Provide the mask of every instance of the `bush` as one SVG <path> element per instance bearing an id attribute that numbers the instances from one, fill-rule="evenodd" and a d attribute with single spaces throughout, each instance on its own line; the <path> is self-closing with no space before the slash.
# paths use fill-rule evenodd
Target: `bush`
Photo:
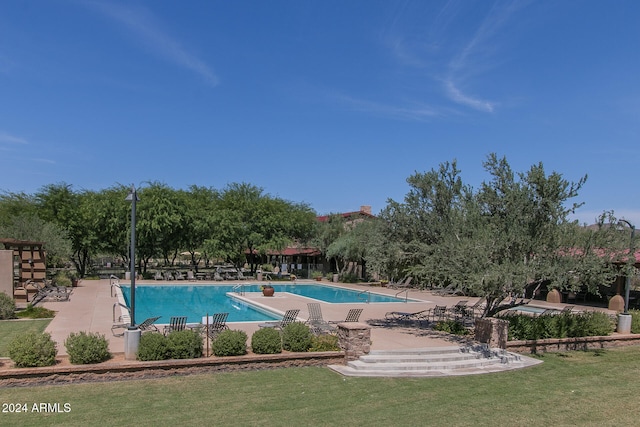
<path id="1" fill-rule="evenodd" d="M 611 334 L 614 329 L 614 324 L 612 320 L 606 313 L 598 312 L 586 312 L 577 314 L 569 313 L 564 313 L 538 316 L 534 317 L 522 314 L 511 315 L 507 318 L 509 322 L 508 340 L 534 340 L 550 338 L 582 337 L 589 336 L 606 336 Z"/>
<path id="2" fill-rule="evenodd" d="M 56 344 L 51 338 L 50 334 L 44 333 L 29 332 L 18 336 L 9 344 L 9 353 L 10 357 L 14 362 L 16 367 L 22 368 L 25 367 L 37 367 L 54 365 L 56 362 L 55 358 L 57 353 Z"/>
<path id="3" fill-rule="evenodd" d="M 176 359 L 189 359 L 202 357 L 203 353 L 203 339 L 196 331 L 190 330 L 182 330 L 180 331 L 175 331 L 170 333 L 167 337 L 168 346 L 171 358 Z"/>
<path id="4" fill-rule="evenodd" d="M 338 342 L 338 338 L 336 335 L 322 334 L 324 335 L 312 336 L 312 343 L 309 351 L 313 352 L 330 351 L 339 351 L 340 349 Z"/>
<path id="5" fill-rule="evenodd" d="M 309 327 L 303 323 L 299 322 L 293 322 L 283 328 L 282 338 L 283 348 L 286 350 L 296 352 L 306 352 L 311 348 L 313 335 L 312 334 Z"/>
<path id="6" fill-rule="evenodd" d="M 138 349 L 137 360 L 144 361 L 165 360 L 171 358 L 171 353 L 167 339 L 163 334 L 154 332 L 149 332 L 141 335 Z"/>
<path id="7" fill-rule="evenodd" d="M 232 356 L 243 355 L 247 353 L 246 345 L 248 337 L 244 331 L 236 330 L 225 330 L 218 335 L 211 345 L 213 354 L 217 356 Z"/>
<path id="8" fill-rule="evenodd" d="M 629 310 L 629 313 L 632 315 L 631 332 L 635 334 L 640 333 L 640 310 Z"/>
<path id="9" fill-rule="evenodd" d="M 76 334 L 72 332 L 64 342 L 71 364 L 86 364 L 99 363 L 107 360 L 111 358 L 108 348 L 108 342 L 104 335 L 96 333 L 87 333 L 83 331 Z"/>
<path id="10" fill-rule="evenodd" d="M 43 307 L 34 307 L 33 305 L 29 304 L 26 309 L 18 311 L 15 315 L 19 318 L 28 318 L 35 319 L 48 318 L 52 318 L 56 315 L 54 311 Z"/>
<path id="11" fill-rule="evenodd" d="M 340 282 L 345 283 L 357 283 L 359 282 L 359 278 L 356 274 L 350 273 L 344 273 L 339 276 L 339 278 Z"/>
<path id="12" fill-rule="evenodd" d="M 11 319 L 15 317 L 16 308 L 14 299 L 3 292 L 0 292 L 0 319 L 4 320 L 5 319 Z"/>
<path id="13" fill-rule="evenodd" d="M 444 332 L 455 335 L 466 335 L 471 332 L 461 323 L 455 320 L 443 320 L 445 321 L 440 321 L 435 324 L 433 329 L 435 330 Z"/>
<path id="14" fill-rule="evenodd" d="M 257 354 L 276 354 L 282 352 L 282 340 L 279 331 L 274 328 L 262 328 L 253 333 L 251 341 L 251 347 L 253 352 Z"/>

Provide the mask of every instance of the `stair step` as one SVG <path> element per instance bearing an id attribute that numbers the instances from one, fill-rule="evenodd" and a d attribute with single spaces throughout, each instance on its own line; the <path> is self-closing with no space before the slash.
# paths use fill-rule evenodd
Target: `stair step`
<path id="1" fill-rule="evenodd" d="M 351 361 L 344 365 L 331 365 L 330 368 L 344 375 L 363 376 L 429 376 L 462 375 L 477 373 L 495 372 L 533 365 L 541 362 L 530 358 L 496 349 L 489 349 L 485 346 L 475 346 L 461 347 L 451 346 L 446 347 L 393 350 L 378 350 L 362 356 L 357 360 Z"/>

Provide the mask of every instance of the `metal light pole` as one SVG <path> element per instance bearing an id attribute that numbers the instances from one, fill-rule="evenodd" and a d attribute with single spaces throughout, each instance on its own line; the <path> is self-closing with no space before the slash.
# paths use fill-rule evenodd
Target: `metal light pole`
<path id="1" fill-rule="evenodd" d="M 139 199 L 134 185 L 132 185 L 130 192 L 125 200 L 131 201 L 132 205 L 131 214 L 131 231 L 130 254 L 130 278 L 131 282 L 130 291 L 130 325 L 125 332 L 125 359 L 130 360 L 135 360 L 138 350 L 141 333 L 135 322 L 135 241 L 136 219 L 136 203 Z"/>
<path id="2" fill-rule="evenodd" d="M 634 243 L 635 227 L 629 221 L 624 219 L 620 219 L 617 223 L 622 223 L 626 225 L 631 229 L 631 233 L 629 249 L 629 256 L 633 258 L 633 263 L 635 266 L 635 254 Z M 626 276 L 625 285 L 624 310 L 624 314 L 628 314 L 629 303 L 630 295 L 630 282 L 631 278 L 630 272 L 627 272 Z"/>

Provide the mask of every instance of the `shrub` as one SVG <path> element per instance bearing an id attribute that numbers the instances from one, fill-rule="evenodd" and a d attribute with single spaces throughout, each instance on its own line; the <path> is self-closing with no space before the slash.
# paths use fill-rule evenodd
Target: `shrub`
<path id="1" fill-rule="evenodd" d="M 54 311 L 43 307 L 34 307 L 33 305 L 29 304 L 26 309 L 16 312 L 16 316 L 19 318 L 28 318 L 35 319 L 48 318 L 52 318 L 56 315 Z"/>
<path id="2" fill-rule="evenodd" d="M 257 354 L 276 354 L 282 352 L 282 340 L 279 331 L 273 328 L 262 328 L 253 333 L 251 341 L 251 347 L 253 352 Z"/>
<path id="3" fill-rule="evenodd" d="M 632 316 L 631 333 L 635 334 L 640 333 L 640 310 L 630 310 L 629 312 Z"/>
<path id="4" fill-rule="evenodd" d="M 339 278 L 340 282 L 347 283 L 357 283 L 359 282 L 359 278 L 356 274 L 350 273 L 344 273 L 339 276 Z"/>
<path id="5" fill-rule="evenodd" d="M 56 362 L 55 358 L 57 353 L 56 344 L 51 338 L 50 334 L 44 333 L 29 332 L 18 336 L 9 344 L 9 353 L 10 357 L 14 362 L 17 367 L 37 367 L 54 365 Z"/>
<path id="6" fill-rule="evenodd" d="M 87 333 L 83 331 L 76 334 L 72 332 L 64 342 L 71 364 L 89 364 L 102 362 L 111 358 L 108 348 L 108 342 L 104 335 L 96 333 Z"/>
<path id="7" fill-rule="evenodd" d="M 338 338 L 336 335 L 322 334 L 324 335 L 312 336 L 312 343 L 309 351 L 313 352 L 328 351 L 339 351 L 340 349 L 338 342 Z"/>
<path id="8" fill-rule="evenodd" d="M 437 322 L 434 326 L 434 330 L 440 331 L 455 335 L 466 335 L 470 333 L 468 329 L 461 323 L 455 320 L 446 320 Z"/>
<path id="9" fill-rule="evenodd" d="M 5 293 L 0 291 L 0 319 L 10 319 L 15 317 L 16 308 L 14 299 Z"/>
<path id="10" fill-rule="evenodd" d="M 196 331 L 190 330 L 182 330 L 180 331 L 175 331 L 170 333 L 167 337 L 168 346 L 171 358 L 176 359 L 189 359 L 202 357 L 203 351 L 203 339 Z"/>
<path id="11" fill-rule="evenodd" d="M 217 356 L 232 356 L 243 355 L 247 353 L 246 345 L 248 336 L 244 331 L 236 330 L 225 330 L 218 335 L 211 345 L 213 354 Z"/>
<path id="12" fill-rule="evenodd" d="M 306 352 L 311 348 L 312 342 L 312 334 L 309 327 L 303 323 L 299 322 L 293 322 L 283 328 L 282 338 L 283 348 L 286 350 L 296 352 Z"/>
<path id="13" fill-rule="evenodd" d="M 137 356 L 137 360 L 144 361 L 165 360 L 170 358 L 171 354 L 167 338 L 161 333 L 150 332 L 142 334 L 140 339 Z"/>
<path id="14" fill-rule="evenodd" d="M 550 338 L 578 337 L 591 336 L 605 336 L 611 334 L 615 328 L 612 320 L 606 313 L 598 312 L 586 312 L 577 314 L 569 313 L 564 313 L 553 315 L 544 315 L 533 317 L 522 314 L 508 316 L 509 324 L 508 340 L 534 340 Z"/>

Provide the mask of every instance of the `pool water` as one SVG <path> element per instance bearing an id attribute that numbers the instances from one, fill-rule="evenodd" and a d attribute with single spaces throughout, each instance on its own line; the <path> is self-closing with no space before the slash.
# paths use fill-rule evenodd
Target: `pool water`
<path id="1" fill-rule="evenodd" d="M 187 316 L 187 322 L 196 323 L 201 321 L 202 317 L 220 312 L 229 312 L 228 322 L 242 322 L 276 320 L 280 317 L 229 297 L 225 294 L 234 291 L 234 285 L 185 285 L 171 286 L 137 285 L 136 289 L 135 302 L 135 317 L 137 321 L 142 321 L 147 318 L 157 316 L 162 316 L 157 323 L 168 323 L 171 316 Z M 356 291 L 337 287 L 312 284 L 272 284 L 276 292 L 286 292 L 330 303 L 356 303 L 405 302 L 403 299 L 372 293 Z M 243 284 L 244 292 L 261 292 L 259 284 Z M 130 286 L 121 286 L 126 305 L 130 307 Z"/>
<path id="2" fill-rule="evenodd" d="M 536 314 L 540 314 L 546 311 L 546 309 L 542 307 L 533 306 L 525 305 L 521 305 L 519 306 L 514 307 L 507 309 L 510 311 L 517 311 L 531 313 Z"/>

